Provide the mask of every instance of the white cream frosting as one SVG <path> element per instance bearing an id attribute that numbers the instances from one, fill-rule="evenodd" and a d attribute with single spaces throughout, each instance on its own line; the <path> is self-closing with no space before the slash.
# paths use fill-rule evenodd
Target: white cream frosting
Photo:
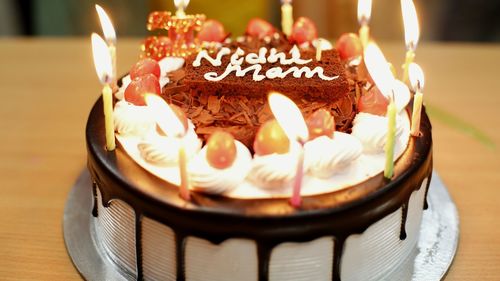
<path id="1" fill-rule="evenodd" d="M 164 58 L 158 62 L 161 70 L 161 77 L 166 77 L 169 72 L 175 71 L 183 67 L 185 61 L 183 58 L 179 57 L 166 57 Z"/>
<path id="2" fill-rule="evenodd" d="M 368 113 L 361 112 L 356 115 L 353 121 L 352 135 L 359 139 L 363 145 L 364 152 L 371 153 L 379 153 L 384 151 L 387 138 L 388 126 L 388 117 L 375 115 Z M 403 130 L 402 121 L 400 117 L 396 117 L 396 138 L 402 134 Z"/>
<path id="3" fill-rule="evenodd" d="M 289 185 L 296 175 L 297 164 L 301 147 L 297 142 L 291 143 L 290 152 L 283 154 L 279 154 L 275 153 L 262 156 L 254 155 L 254 158 L 252 162 L 252 168 L 248 176 L 248 179 L 256 184 L 259 188 L 266 189 L 281 189 Z"/>
<path id="4" fill-rule="evenodd" d="M 115 94 L 115 97 L 119 100 L 123 100 L 124 98 L 124 94 L 126 89 L 131 82 L 131 80 L 130 75 L 125 75 L 121 80 L 122 83 L 121 88 L 120 86 L 118 90 Z"/>
<path id="5" fill-rule="evenodd" d="M 312 45 L 316 48 L 318 48 L 319 43 L 321 47 L 321 50 L 326 51 L 324 50 L 329 50 L 333 49 L 333 45 L 332 44 L 329 40 L 322 38 L 317 38 L 312 41 Z"/>
<path id="6" fill-rule="evenodd" d="M 340 132 L 335 132 L 333 139 L 326 136 L 322 136 L 306 143 L 304 146 L 305 155 L 304 156 L 304 166 L 306 171 L 319 178 L 328 178 L 334 174 L 341 172 L 360 157 L 363 149 L 361 142 L 356 138 L 348 134 Z"/>
<path id="7" fill-rule="evenodd" d="M 127 102 L 125 100 L 121 100 L 116 103 L 113 114 L 114 119 L 115 131 L 122 135 L 142 136 L 147 134 L 155 128 L 155 122 L 154 118 L 146 106 L 137 106 Z"/>
<path id="8" fill-rule="evenodd" d="M 193 157 L 201 149 L 201 142 L 198 138 L 191 124 L 191 126 L 186 135 L 183 139 L 175 137 L 161 136 L 156 133 L 149 135 L 137 144 L 138 149 L 142 158 L 148 162 L 158 166 L 176 166 L 178 163 L 179 150 L 183 141 L 188 159 Z"/>
<path id="9" fill-rule="evenodd" d="M 225 169 L 218 169 L 211 166 L 208 162 L 206 157 L 207 147 L 205 146 L 189 164 L 189 171 L 193 189 L 201 192 L 213 194 L 221 194 L 233 189 L 242 183 L 247 175 L 251 167 L 252 156 L 247 148 L 240 141 L 235 141 L 237 151 L 235 160 L 231 166 Z"/>
<path id="10" fill-rule="evenodd" d="M 292 151 L 293 155 L 270 155 L 262 157 L 255 156 L 251 163 L 252 167 L 246 179 L 240 184 L 234 188 L 226 191 L 223 195 L 232 198 L 248 199 L 253 198 L 286 198 L 290 196 L 298 158 L 297 150 L 298 144 L 294 144 Z M 376 151 L 368 152 L 365 147 L 360 157 L 353 161 L 340 172 L 335 173 L 328 178 L 322 178 L 309 172 L 305 173 L 301 193 L 303 197 L 337 191 L 362 182 L 371 177 L 383 171 L 385 164 L 385 154 L 383 150 L 383 143 Z M 142 152 L 138 148 L 138 143 L 145 143 L 148 138 L 117 134 L 116 136 L 121 145 L 134 161 L 146 170 L 166 181 L 175 185 L 180 185 L 179 169 L 177 165 L 163 166 L 146 161 L 142 156 Z M 406 149 L 408 144 L 410 127 L 410 120 L 406 110 L 398 113 L 398 131 L 401 127 L 402 132 L 396 136 L 394 158 L 398 159 Z M 379 126 L 381 130 L 386 130 L 387 124 L 385 120 L 379 125 L 374 121 L 365 123 L 371 130 L 370 126 Z M 265 179 L 265 175 L 272 175 L 275 173 L 270 186 L 258 184 Z M 191 132 L 196 141 L 196 147 L 200 148 L 200 143 L 195 134 Z M 178 152 L 173 148 L 170 154 L 176 157 Z M 277 174 L 281 180 L 276 179 Z M 192 123 L 189 128 L 193 128 Z"/>

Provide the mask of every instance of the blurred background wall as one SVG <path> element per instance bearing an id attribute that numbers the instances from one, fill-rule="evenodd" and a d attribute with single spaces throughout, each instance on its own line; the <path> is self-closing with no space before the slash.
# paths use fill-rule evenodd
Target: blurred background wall
<path id="1" fill-rule="evenodd" d="M 119 36 L 143 36 L 147 34 L 145 27 L 146 18 L 150 11 L 159 10 L 175 11 L 173 0 L 103 0 L 99 1 L 87 0 L 0 0 L 0 36 L 86 36 L 93 31 L 99 30 L 96 14 L 93 5 L 97 3 L 104 7 L 112 17 Z M 500 0 L 414 0 L 418 10 L 421 25 L 423 40 L 468 41 L 476 41 L 489 42 L 500 41 Z M 242 34 L 249 19 L 256 17 L 261 17 L 270 21 L 278 27 L 280 22 L 280 0 L 191 0 L 187 13 L 205 13 L 208 17 L 220 20 L 233 35 Z M 357 0 L 294 0 L 294 16 L 308 16 L 317 22 L 321 37 L 334 38 L 347 31 L 357 31 L 358 27 L 356 17 Z M 371 25 L 373 35 L 380 40 L 401 40 L 403 33 L 400 0 L 373 0 L 373 9 Z"/>

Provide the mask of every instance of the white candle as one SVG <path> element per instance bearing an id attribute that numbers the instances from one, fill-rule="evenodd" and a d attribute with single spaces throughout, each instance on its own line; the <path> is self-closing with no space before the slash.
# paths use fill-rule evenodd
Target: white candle
<path id="1" fill-rule="evenodd" d="M 321 61 L 322 55 L 322 42 L 323 44 L 322 40 L 324 39 L 318 39 L 316 45 L 316 61 Z"/>
<path id="2" fill-rule="evenodd" d="M 405 63 L 403 66 L 403 77 L 402 81 L 406 83 L 408 82 L 408 68 L 410 64 L 414 61 L 415 56 L 415 52 L 419 39 L 420 32 L 419 27 L 418 19 L 416 11 L 415 6 L 412 0 L 401 0 L 403 17 L 404 26 L 405 34 L 405 41 L 407 50 L 406 55 Z"/>
<path id="3" fill-rule="evenodd" d="M 185 10 L 186 8 L 189 4 L 190 0 L 174 0 L 174 4 L 176 7 L 177 8 L 176 15 L 178 18 L 182 18 L 186 17 Z"/>
<path id="4" fill-rule="evenodd" d="M 360 25 L 359 34 L 359 35 L 363 48 L 366 48 L 367 44 L 368 44 L 370 35 L 368 34 L 370 33 L 368 25 L 371 17 L 372 1 L 373 0 L 358 0 L 358 21 Z"/>
<path id="5" fill-rule="evenodd" d="M 292 31 L 293 21 L 294 23 L 293 16 L 293 11 L 292 0 L 282 0 L 282 4 L 281 8 L 282 18 L 281 20 L 282 28 L 283 33 L 287 36 L 290 36 Z"/>
<path id="6" fill-rule="evenodd" d="M 411 135 L 416 137 L 420 135 L 421 111 L 422 106 L 423 102 L 423 93 L 422 93 L 424 85 L 424 75 L 422 70 L 419 65 L 415 63 L 411 63 L 409 66 L 409 76 L 410 82 L 414 91 L 415 91 L 413 107 L 411 127 Z"/>

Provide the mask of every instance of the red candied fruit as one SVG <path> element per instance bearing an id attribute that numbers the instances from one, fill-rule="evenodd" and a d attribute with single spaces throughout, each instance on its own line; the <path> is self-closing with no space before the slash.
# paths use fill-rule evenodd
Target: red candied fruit
<path id="1" fill-rule="evenodd" d="M 237 152 L 235 141 L 233 136 L 229 133 L 221 131 L 215 131 L 208 139 L 207 144 L 206 157 L 209 164 L 213 167 L 217 169 L 225 169 L 231 166 L 234 162 L 236 158 Z"/>
<path id="2" fill-rule="evenodd" d="M 133 80 L 138 77 L 142 76 L 146 74 L 151 74 L 155 75 L 159 80 L 161 72 L 158 62 L 153 59 L 149 58 L 144 58 L 139 61 L 131 68 L 130 73 L 130 78 Z"/>
<path id="3" fill-rule="evenodd" d="M 307 124 L 309 132 L 309 140 L 312 140 L 318 137 L 322 136 L 326 136 L 332 138 L 335 131 L 335 125 L 334 118 L 330 112 L 324 109 L 319 109 L 314 112 L 307 120 Z"/>
<path id="4" fill-rule="evenodd" d="M 363 49 L 361 41 L 358 35 L 354 33 L 344 33 L 339 38 L 336 43 L 336 47 L 342 60 L 351 60 L 360 56 L 362 56 Z"/>
<path id="5" fill-rule="evenodd" d="M 292 32 L 289 39 L 291 43 L 296 43 L 300 45 L 307 42 L 311 42 L 318 37 L 318 33 L 317 28 L 314 22 L 310 19 L 306 17 L 299 17 L 295 22 L 292 28 Z"/>
<path id="6" fill-rule="evenodd" d="M 126 101 L 138 106 L 142 106 L 146 105 L 144 98 L 145 94 L 155 94 L 159 95 L 161 91 L 160 88 L 160 84 L 158 79 L 155 75 L 151 74 L 147 74 L 142 76 L 135 78 L 128 86 L 125 91 L 124 96 Z"/>
<path id="7" fill-rule="evenodd" d="M 374 86 L 367 92 L 362 95 L 361 96 L 358 102 L 358 111 L 368 113 L 381 116 L 386 116 L 387 107 L 389 103 L 388 99 L 384 96 L 376 86 Z"/>
<path id="8" fill-rule="evenodd" d="M 277 121 L 278 120 L 273 119 L 273 120 L 268 121 L 261 126 L 258 131 L 253 145 L 254 150 L 256 154 L 261 156 L 275 153 L 280 154 L 284 154 L 288 152 L 290 145 L 290 141 Z"/>
<path id="9" fill-rule="evenodd" d="M 274 27 L 268 22 L 262 19 L 258 18 L 254 18 L 249 21 L 249 22 L 246 28 L 246 30 L 245 34 L 251 36 L 261 38 L 263 38 L 267 36 L 271 36 L 276 32 Z"/>
<path id="10" fill-rule="evenodd" d="M 210 20 L 205 21 L 197 35 L 197 38 L 202 41 L 213 42 L 222 42 L 226 39 L 228 35 L 225 31 L 224 26 L 219 21 L 212 19 L 208 19 Z"/>

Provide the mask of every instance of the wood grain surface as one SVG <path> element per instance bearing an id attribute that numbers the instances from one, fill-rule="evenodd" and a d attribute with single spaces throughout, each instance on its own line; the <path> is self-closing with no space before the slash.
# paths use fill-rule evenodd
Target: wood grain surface
<path id="1" fill-rule="evenodd" d="M 84 129 L 89 110 L 99 95 L 99 86 L 91 58 L 90 38 L 68 39 L 0 39 L 0 280 L 81 280 L 65 249 L 62 233 L 62 218 L 66 197 L 75 180 L 86 164 L 86 151 L 84 139 Z M 435 168 L 442 177 L 458 207 L 460 218 L 460 242 L 457 256 L 446 280 L 500 280 L 500 155 L 498 146 L 500 142 L 500 102 L 499 81 L 500 45 L 480 45 L 424 43 L 418 48 L 416 61 L 422 66 L 426 75 L 425 101 L 433 107 L 454 115 L 470 123 L 490 137 L 497 147 L 489 147 L 464 132 L 451 127 L 440 117 L 433 118 L 434 155 Z M 140 39 L 120 39 L 118 43 L 118 73 L 125 73 L 138 57 Z M 400 65 L 404 58 L 404 44 L 400 42 L 380 44 L 383 50 L 394 65 Z"/>

